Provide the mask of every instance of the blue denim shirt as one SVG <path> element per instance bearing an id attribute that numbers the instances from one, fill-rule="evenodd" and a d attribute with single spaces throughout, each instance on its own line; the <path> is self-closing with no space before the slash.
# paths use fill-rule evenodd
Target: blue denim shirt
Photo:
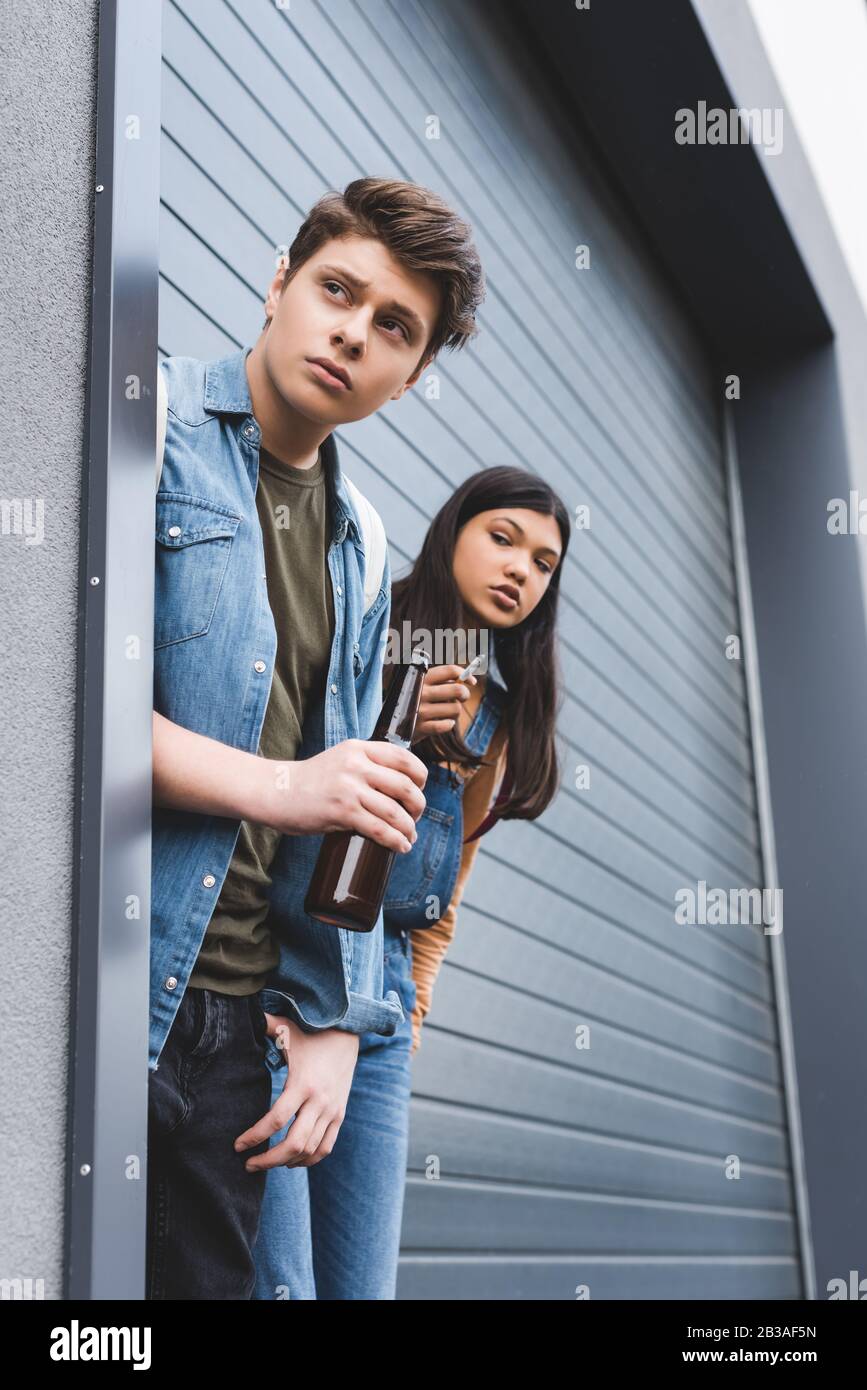
<path id="1" fill-rule="evenodd" d="M 169 404 L 163 472 L 156 500 L 155 537 L 154 710 L 182 726 L 248 752 L 257 753 L 273 672 L 278 638 L 267 595 L 263 539 L 256 504 L 261 430 L 253 414 L 245 366 L 248 347 L 213 362 L 175 356 L 162 363 Z M 279 962 L 258 998 L 266 1011 L 286 1015 L 308 1032 L 332 1028 L 391 1035 L 405 1019 L 398 994 L 390 989 L 383 999 L 383 914 L 371 933 L 357 933 L 320 923 L 303 912 L 303 902 L 323 836 L 283 836 L 274 862 L 267 923 L 279 943 Z M 225 879 L 240 830 L 241 820 L 153 807 L 151 921 L 149 1070 L 155 1070 Z M 390 611 L 390 572 L 387 554 L 379 593 L 365 614 L 363 535 L 340 469 L 333 435 L 322 446 L 334 529 L 327 556 L 334 598 L 335 627 L 326 687 L 307 711 L 299 760 L 351 737 L 369 738 L 382 704 L 382 664 Z M 266 1060 L 273 1070 L 285 1064 L 283 1055 L 270 1038 Z"/>

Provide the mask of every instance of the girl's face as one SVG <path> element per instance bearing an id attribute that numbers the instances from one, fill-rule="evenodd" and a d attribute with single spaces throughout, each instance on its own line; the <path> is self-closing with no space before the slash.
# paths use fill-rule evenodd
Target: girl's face
<path id="1" fill-rule="evenodd" d="M 501 629 L 515 627 L 529 616 L 545 594 L 561 555 L 560 530 L 555 518 L 530 509 L 505 506 L 476 514 L 459 531 L 453 555 L 453 574 L 465 609 L 465 622 Z"/>

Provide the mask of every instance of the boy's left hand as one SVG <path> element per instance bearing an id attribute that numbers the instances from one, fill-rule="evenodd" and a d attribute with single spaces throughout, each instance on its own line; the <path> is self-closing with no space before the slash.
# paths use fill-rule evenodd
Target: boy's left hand
<path id="1" fill-rule="evenodd" d="M 255 1147 L 292 1123 L 285 1138 L 262 1153 L 253 1155 L 244 1166 L 249 1173 L 278 1166 L 313 1166 L 331 1152 L 344 1117 L 359 1047 L 359 1035 L 340 1029 L 328 1029 L 312 1034 L 304 1031 L 291 1019 L 266 1013 L 267 1034 L 282 1046 L 288 1062 L 287 1077 L 282 1094 L 263 1118 L 235 1139 L 235 1152 Z"/>

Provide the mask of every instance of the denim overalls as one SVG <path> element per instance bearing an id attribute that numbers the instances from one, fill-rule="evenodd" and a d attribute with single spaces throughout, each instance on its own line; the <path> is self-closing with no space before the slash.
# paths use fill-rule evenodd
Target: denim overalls
<path id="1" fill-rule="evenodd" d="M 417 996 L 412 976 L 410 930 L 431 926 L 448 908 L 459 870 L 463 843 L 463 778 L 433 763 L 424 788 L 426 808 L 416 824 L 418 837 L 410 852 L 396 856 L 384 903 L 383 990 L 398 992 L 406 1017 L 393 1035 L 363 1032 L 345 1116 L 332 1153 L 312 1167 L 277 1167 L 268 1171 L 258 1241 L 254 1251 L 257 1275 L 254 1299 L 387 1300 L 395 1297 L 408 1145 L 412 1031 L 411 1015 Z M 485 694 L 463 741 L 474 754 L 485 755 L 504 711 L 505 691 L 488 673 Z M 285 1068 L 273 1074 L 272 1104 L 278 1099 L 286 1079 Z M 270 1143 L 280 1143 L 288 1131 L 283 1128 Z"/>
<path id="2" fill-rule="evenodd" d="M 440 918 L 450 903 L 459 870 L 463 846 L 463 801 L 464 779 L 437 763 L 430 765 L 424 792 L 426 807 L 416 826 L 418 837 L 411 852 L 396 856 L 383 905 L 386 951 L 391 936 L 430 926 Z M 475 755 L 484 757 L 502 717 L 505 699 L 505 690 L 488 674 L 484 696 L 464 737 L 465 745 Z"/>

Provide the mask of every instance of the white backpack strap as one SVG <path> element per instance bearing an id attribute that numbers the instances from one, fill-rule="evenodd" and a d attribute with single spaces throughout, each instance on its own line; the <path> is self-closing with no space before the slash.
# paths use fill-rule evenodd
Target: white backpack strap
<path id="1" fill-rule="evenodd" d="M 377 596 L 381 586 L 384 569 L 387 543 L 384 526 L 378 513 L 369 501 L 352 482 L 344 472 L 343 478 L 347 486 L 362 533 L 366 560 L 364 584 L 364 608 L 365 614 Z"/>
<path id="2" fill-rule="evenodd" d="M 157 427 L 156 450 L 156 489 L 158 490 L 160 484 L 163 462 L 167 424 L 168 399 L 164 376 L 158 360 L 157 367 Z"/>

